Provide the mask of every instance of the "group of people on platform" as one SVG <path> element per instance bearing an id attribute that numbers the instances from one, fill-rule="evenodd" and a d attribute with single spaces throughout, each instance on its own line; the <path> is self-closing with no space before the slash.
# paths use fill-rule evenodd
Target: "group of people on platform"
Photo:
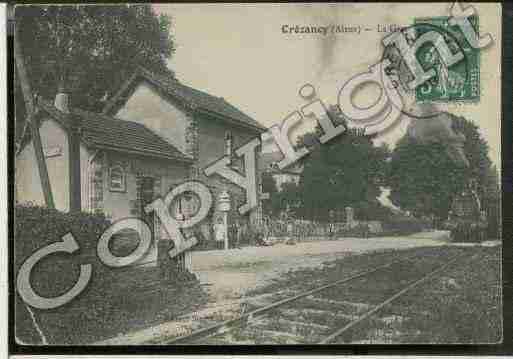
<path id="1" fill-rule="evenodd" d="M 228 224 L 228 230 L 226 231 L 224 222 L 222 218 L 217 219 L 213 226 L 215 239 L 217 244 L 217 248 L 221 249 L 224 248 L 225 238 L 227 232 L 228 238 L 228 244 L 229 248 L 239 248 L 243 245 L 252 245 L 267 246 L 272 245 L 272 238 L 279 237 L 287 237 L 288 243 L 304 241 L 308 236 L 325 235 L 331 238 L 335 235 L 336 229 L 334 224 L 328 224 L 327 228 L 323 228 L 322 233 L 317 233 L 320 225 L 316 223 L 298 223 L 293 217 L 289 217 L 283 220 L 274 221 L 269 218 L 264 218 L 257 230 L 251 228 L 247 221 L 239 220 L 235 220 Z"/>

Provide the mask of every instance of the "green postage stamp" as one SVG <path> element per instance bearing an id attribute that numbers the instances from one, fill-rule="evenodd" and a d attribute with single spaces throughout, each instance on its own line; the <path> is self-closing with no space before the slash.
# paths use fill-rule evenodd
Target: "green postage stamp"
<path id="1" fill-rule="evenodd" d="M 430 68 L 434 68 L 436 73 L 434 77 L 417 87 L 415 95 L 417 101 L 438 101 L 442 102 L 461 101 L 478 101 L 480 97 L 480 49 L 471 46 L 458 26 L 449 25 L 449 17 L 442 17 L 420 18 L 415 19 L 416 37 L 420 36 L 425 32 L 434 30 L 440 33 L 444 38 L 453 53 L 460 51 L 465 55 L 463 60 L 449 67 L 444 64 L 435 47 L 431 44 L 426 44 L 419 49 L 417 53 L 418 60 L 425 69 Z M 469 19 L 475 30 L 478 34 L 478 16 L 472 16 Z"/>

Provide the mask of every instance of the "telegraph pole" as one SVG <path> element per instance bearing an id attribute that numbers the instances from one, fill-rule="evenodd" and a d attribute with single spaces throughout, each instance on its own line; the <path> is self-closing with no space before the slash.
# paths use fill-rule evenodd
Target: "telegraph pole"
<path id="1" fill-rule="evenodd" d="M 45 159 L 40 136 L 38 122 L 36 116 L 36 112 L 37 110 L 33 94 L 28 77 L 20 44 L 19 27 L 15 23 L 14 28 L 15 37 L 14 40 L 14 51 L 17 74 L 20 81 L 27 114 L 26 120 L 31 132 L 31 136 L 38 166 L 39 174 L 41 180 L 41 184 L 46 205 L 49 208 L 55 208 L 52 192 Z"/>

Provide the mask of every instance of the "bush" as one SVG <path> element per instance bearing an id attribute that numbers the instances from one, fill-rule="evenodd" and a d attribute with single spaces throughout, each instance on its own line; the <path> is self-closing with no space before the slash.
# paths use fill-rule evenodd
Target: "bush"
<path id="1" fill-rule="evenodd" d="M 72 284 L 75 278 L 67 265 L 69 261 L 69 257 L 73 257 L 73 261 L 83 263 L 99 264 L 99 260 L 96 255 L 96 247 L 98 238 L 111 224 L 102 214 L 74 213 L 64 213 L 57 210 L 28 204 L 15 206 L 15 271 L 17 272 L 22 263 L 36 251 L 50 244 L 60 241 L 65 234 L 71 233 L 79 246 L 79 250 L 71 256 L 65 253 L 48 256 L 35 266 L 45 266 L 46 259 L 53 264 L 47 268 L 51 272 L 43 271 L 36 271 L 47 273 L 39 275 L 44 282 L 52 282 L 54 288 L 57 277 L 64 281 L 69 278 Z M 59 269 L 59 262 L 67 267 Z M 34 269 L 34 276 L 38 275 Z"/>
<path id="2" fill-rule="evenodd" d="M 100 274 L 109 268 L 101 264 L 96 254 L 97 241 L 101 234 L 110 226 L 110 222 L 102 215 L 82 213 L 76 213 L 70 214 L 51 209 L 30 204 L 16 205 L 15 211 L 14 242 L 14 255 L 15 275 L 16 277 L 23 262 L 38 250 L 51 244 L 61 241 L 64 234 L 71 233 L 80 247 L 74 254 L 56 253 L 45 257 L 34 266 L 31 273 L 31 284 L 36 293 L 44 297 L 53 297 L 61 295 L 74 285 L 80 270 L 80 264 L 90 263 L 92 267 L 92 278 L 85 290 L 78 296 L 86 295 L 92 291 L 98 291 L 103 292 L 109 285 L 106 281 L 100 280 L 104 277 Z M 16 336 L 24 342 L 33 343 L 35 338 L 27 328 L 33 328 L 30 319 L 21 298 L 16 295 Z M 45 314 L 58 313 L 59 309 L 44 311 Z M 72 304 L 67 304 L 60 308 L 65 308 Z M 65 326 L 66 322 L 60 325 Z"/>
<path id="3" fill-rule="evenodd" d="M 204 300 L 199 286 L 182 286 L 176 284 L 176 278 L 162 278 L 157 267 L 135 267 L 111 268 L 102 263 L 97 256 L 96 249 L 99 237 L 111 224 L 103 215 L 83 213 L 70 214 L 32 205 L 18 205 L 15 210 L 15 277 L 23 262 L 37 250 L 51 244 L 62 240 L 62 236 L 71 232 L 80 248 L 74 254 L 58 253 L 47 256 L 35 265 L 31 274 L 31 284 L 35 292 L 44 297 L 55 297 L 67 292 L 75 283 L 78 277 L 81 264 L 92 264 L 92 276 L 85 289 L 75 298 L 61 307 L 48 310 L 33 309 L 36 320 L 50 344 L 83 344 L 114 336 L 120 333 L 143 328 L 170 320 Z M 16 337 L 24 343 L 39 344 L 40 340 L 25 305 L 17 294 L 16 296 L 15 312 Z M 113 254 L 117 255 L 115 247 L 120 245 L 116 242 L 126 240 L 119 235 L 115 236 L 110 244 Z"/>

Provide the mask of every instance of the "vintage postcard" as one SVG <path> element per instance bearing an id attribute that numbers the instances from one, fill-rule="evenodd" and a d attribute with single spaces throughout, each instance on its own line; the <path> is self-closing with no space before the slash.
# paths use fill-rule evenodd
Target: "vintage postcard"
<path id="1" fill-rule="evenodd" d="M 266 345 L 333 344 L 502 344 L 501 98 L 502 6 L 496 3 L 444 3 L 244 4 L 213 4 L 19 5 L 9 8 L 14 36 L 15 151 L 13 284 L 15 341 L 18 346 Z"/>

